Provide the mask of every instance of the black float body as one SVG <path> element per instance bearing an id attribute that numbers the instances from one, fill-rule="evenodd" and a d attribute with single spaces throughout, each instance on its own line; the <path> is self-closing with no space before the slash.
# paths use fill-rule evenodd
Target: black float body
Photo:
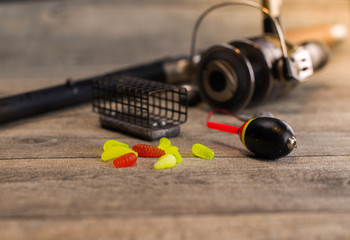
<path id="1" fill-rule="evenodd" d="M 275 118 L 265 117 L 260 117 L 252 120 L 246 123 L 245 129 L 242 133 L 241 139 L 244 145 L 252 152 L 261 157 L 268 159 L 274 159 L 282 157 L 288 155 L 292 151 L 294 147 L 288 146 L 288 142 L 292 139 L 295 139 L 295 135 L 292 128 L 286 123 L 280 120 Z"/>

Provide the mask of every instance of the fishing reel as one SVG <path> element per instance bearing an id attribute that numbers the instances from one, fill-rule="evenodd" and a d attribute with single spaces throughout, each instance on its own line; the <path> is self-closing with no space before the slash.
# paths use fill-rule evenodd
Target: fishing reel
<path id="1" fill-rule="evenodd" d="M 194 52 L 196 36 L 199 26 L 204 17 L 215 9 L 231 5 L 242 5 L 255 8 L 262 12 L 270 25 L 269 31 L 265 31 L 265 35 L 237 40 L 212 46 L 201 54 L 201 59 L 195 70 L 196 82 L 202 99 L 214 108 L 218 108 L 225 109 L 231 112 L 236 112 L 248 106 L 252 106 L 257 105 L 284 95 L 300 83 L 304 81 L 325 65 L 328 60 L 328 48 L 320 42 L 306 42 L 297 46 L 289 44 L 285 41 L 284 35 L 279 20 L 271 15 L 270 11 L 257 3 L 246 1 L 234 1 L 215 5 L 203 13 L 198 19 L 193 32 L 191 54 L 193 56 Z"/>

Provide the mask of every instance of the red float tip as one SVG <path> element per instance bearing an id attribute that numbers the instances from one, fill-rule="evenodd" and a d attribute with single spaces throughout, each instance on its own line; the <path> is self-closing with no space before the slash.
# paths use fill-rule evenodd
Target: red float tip
<path id="1" fill-rule="evenodd" d="M 212 114 L 218 112 L 222 112 L 231 115 L 235 117 L 235 115 L 225 110 L 221 109 L 217 109 L 217 110 L 212 111 L 208 114 L 207 121 L 207 127 L 212 129 L 216 129 L 217 130 L 231 133 L 235 134 L 239 134 L 239 127 L 229 125 L 225 124 L 218 123 L 209 121 Z"/>

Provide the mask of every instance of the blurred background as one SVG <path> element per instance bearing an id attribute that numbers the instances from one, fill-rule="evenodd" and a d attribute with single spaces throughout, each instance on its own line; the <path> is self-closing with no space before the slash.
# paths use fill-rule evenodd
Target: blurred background
<path id="1" fill-rule="evenodd" d="M 29 1 L 0 1 L 0 17 L 1 21 L 0 34 L 0 97 L 11 94 L 63 82 L 68 77 L 75 79 L 99 74 L 104 72 L 150 61 L 169 56 L 188 55 L 190 47 L 191 31 L 198 16 L 211 5 L 222 2 L 217 0 L 104 0 L 95 1 L 91 0 Z M 239 38 L 260 35 L 262 27 L 262 16 L 257 10 L 245 7 L 232 6 L 217 10 L 205 19 L 199 31 L 197 45 L 197 49 L 204 49 L 215 43 L 225 42 Z M 282 22 L 285 30 L 318 24 L 340 22 L 349 25 L 350 0 L 284 0 L 282 7 Z M 18 85 L 17 81 L 24 78 L 28 79 L 25 84 Z"/>

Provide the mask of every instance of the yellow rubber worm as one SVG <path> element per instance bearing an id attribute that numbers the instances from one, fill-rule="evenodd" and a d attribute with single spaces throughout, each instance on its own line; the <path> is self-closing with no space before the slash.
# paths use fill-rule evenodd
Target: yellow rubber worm
<path id="1" fill-rule="evenodd" d="M 164 150 L 166 154 L 171 154 L 175 157 L 176 161 L 176 163 L 181 163 L 182 161 L 182 156 L 180 155 L 178 147 L 174 146 L 170 146 L 164 149 Z"/>
<path id="2" fill-rule="evenodd" d="M 159 148 L 163 150 L 166 150 L 164 149 L 171 146 L 171 142 L 168 138 L 164 137 L 162 137 L 159 141 L 158 149 Z"/>
<path id="3" fill-rule="evenodd" d="M 111 139 L 112 140 L 108 140 L 104 143 L 103 148 L 104 152 L 105 151 L 112 147 L 117 146 L 122 146 L 128 148 L 129 148 L 129 145 L 125 143 L 115 140 Z"/>
<path id="4" fill-rule="evenodd" d="M 178 152 L 179 151 L 178 147 L 174 146 L 170 146 L 166 148 L 163 150 L 167 153 L 165 154 L 171 154 L 175 152 Z"/>
<path id="5" fill-rule="evenodd" d="M 157 170 L 168 168 L 172 168 L 176 165 L 176 161 L 175 157 L 171 154 L 166 154 L 159 158 L 159 160 L 154 164 L 154 168 Z"/>
<path id="6" fill-rule="evenodd" d="M 132 153 L 136 154 L 137 157 L 139 155 L 134 151 L 132 149 L 121 146 L 112 146 L 102 153 L 101 158 L 104 161 L 106 161 L 114 159 L 128 153 Z"/>
<path id="7" fill-rule="evenodd" d="M 210 159 L 214 158 L 214 152 L 209 148 L 208 147 L 198 143 L 197 143 L 192 146 L 192 151 L 195 156 L 206 159 Z"/>

